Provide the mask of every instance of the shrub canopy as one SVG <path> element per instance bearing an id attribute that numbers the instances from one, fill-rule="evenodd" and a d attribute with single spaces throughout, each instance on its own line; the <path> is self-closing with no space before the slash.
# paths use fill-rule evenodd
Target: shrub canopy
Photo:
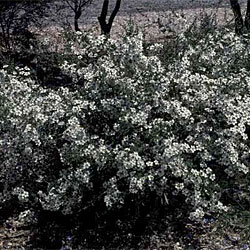
<path id="1" fill-rule="evenodd" d="M 74 88 L 59 87 L 51 89 L 38 86 L 32 76 L 32 72 L 27 68 L 15 68 L 13 72 L 7 64 L 1 71 L 0 100 L 1 165 L 0 174 L 0 209 L 6 207 L 11 200 L 17 199 L 23 209 L 57 211 L 65 215 L 82 213 L 87 207 L 102 203 L 106 210 L 114 211 L 136 201 L 140 203 L 146 202 L 149 196 L 159 197 L 166 210 L 178 209 L 180 217 L 198 221 L 208 214 L 224 211 L 228 209 L 223 202 L 223 190 L 233 183 L 247 183 L 249 170 L 250 78 L 245 61 L 248 57 L 249 44 L 245 38 L 240 38 L 231 33 L 224 34 L 216 33 L 196 43 L 183 36 L 179 36 L 179 43 L 185 45 L 174 63 L 165 68 L 158 56 L 162 51 L 162 45 L 156 44 L 146 47 L 141 33 L 135 34 L 118 41 L 102 36 L 78 32 L 71 42 L 71 51 L 76 57 L 66 60 L 60 68 L 74 80 Z M 34 213 L 24 213 L 34 216 Z"/>

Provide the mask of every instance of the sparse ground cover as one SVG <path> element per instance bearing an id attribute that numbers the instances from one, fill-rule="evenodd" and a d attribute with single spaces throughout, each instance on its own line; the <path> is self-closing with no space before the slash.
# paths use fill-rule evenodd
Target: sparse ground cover
<path id="1" fill-rule="evenodd" d="M 58 49 L 50 50 L 51 45 L 56 43 L 48 38 L 39 40 L 38 47 L 25 51 L 24 55 L 34 54 L 33 63 L 25 67 L 25 63 L 6 58 L 0 72 L 0 104 L 1 160 L 0 181 L 2 189 L 0 200 L 4 228 L 0 229 L 0 243 L 4 249 L 12 249 L 16 247 L 46 249 L 209 249 L 249 249 L 249 164 L 250 110 L 249 35 L 237 36 L 232 32 L 233 27 L 218 27 L 213 16 L 204 14 L 202 19 L 192 25 L 185 24 L 183 31 L 177 30 L 171 33 L 171 38 L 152 41 L 130 20 L 119 39 L 100 36 L 95 32 L 61 32 Z M 159 28 L 165 28 L 169 24 L 157 19 Z M 169 36 L 162 30 L 164 38 Z"/>
<path id="2" fill-rule="evenodd" d="M 112 29 L 111 37 L 117 39 L 123 36 L 128 23 L 129 22 L 135 24 L 145 35 L 147 40 L 153 41 L 157 41 L 172 37 L 174 34 L 184 32 L 193 23 L 199 23 L 201 19 L 205 20 L 206 17 L 214 26 L 225 26 L 232 25 L 234 21 L 233 14 L 228 1 L 194 1 L 190 2 L 184 1 L 170 1 L 171 3 L 159 0 L 159 1 L 145 5 L 144 1 L 137 1 L 123 2 L 121 9 L 117 17 Z M 45 24 L 42 36 L 48 36 L 53 42 L 51 46 L 58 44 L 58 35 L 63 31 L 71 29 L 69 28 L 72 23 L 72 13 L 64 10 L 62 12 L 58 11 L 55 15 L 52 10 L 53 15 L 50 14 Z M 97 17 L 100 13 L 101 9 L 101 2 L 94 2 L 90 7 L 86 9 L 80 21 L 80 28 L 84 31 L 95 29 L 96 34 L 100 33 Z M 241 6 L 243 7 L 242 11 L 244 12 L 246 8 L 246 5 L 243 0 Z M 110 9 L 112 9 L 112 3 L 115 1 L 111 1 L 111 5 Z M 37 33 L 41 33 L 40 29 Z"/>

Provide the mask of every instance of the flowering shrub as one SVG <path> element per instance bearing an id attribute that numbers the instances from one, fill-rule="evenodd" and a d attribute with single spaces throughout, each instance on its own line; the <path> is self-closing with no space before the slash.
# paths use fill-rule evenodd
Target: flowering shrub
<path id="1" fill-rule="evenodd" d="M 200 220 L 208 213 L 227 211 L 227 207 L 221 202 L 222 182 L 246 179 L 249 170 L 250 82 L 250 75 L 243 67 L 235 68 L 235 63 L 239 61 L 238 55 L 244 55 L 243 59 L 247 58 L 249 46 L 246 42 L 246 38 L 238 38 L 230 34 L 221 36 L 217 34 L 201 41 L 197 45 L 189 44 L 185 36 L 179 38 L 188 45 L 181 60 L 177 59 L 175 63 L 165 68 L 158 56 L 161 46 L 157 44 L 146 47 L 141 33 L 117 41 L 101 36 L 77 33 L 69 49 L 79 58 L 75 62 L 65 61 L 61 69 L 72 78 L 75 84 L 74 90 L 63 87 L 55 89 L 43 88 L 34 81 L 28 68 L 16 68 L 14 72 L 8 72 L 8 65 L 1 70 L 0 101 L 1 162 L 0 179 L 1 190 L 0 207 L 6 206 L 7 202 L 16 197 L 23 206 L 29 207 L 36 206 L 48 211 L 61 211 L 64 215 L 80 213 L 88 206 L 95 206 L 97 201 L 105 204 L 107 209 L 114 209 L 126 206 L 129 198 L 138 197 L 140 203 L 150 194 L 164 199 L 166 208 L 181 205 L 176 203 L 176 199 L 182 200 L 186 205 L 181 215 L 193 220 Z"/>

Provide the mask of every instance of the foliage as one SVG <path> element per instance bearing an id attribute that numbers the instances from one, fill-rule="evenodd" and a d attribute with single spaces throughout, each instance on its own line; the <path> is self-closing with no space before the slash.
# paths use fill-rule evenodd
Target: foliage
<path id="1" fill-rule="evenodd" d="M 16 67 L 13 72 L 7 64 L 1 69 L 0 102 L 1 163 L 0 178 L 1 191 L 0 202 L 0 209 L 6 209 L 12 201 L 19 205 L 20 211 L 27 216 L 24 223 L 30 223 L 32 216 L 42 221 L 40 214 L 48 211 L 62 218 L 76 218 L 74 225 L 79 225 L 88 211 L 92 210 L 102 219 L 112 215 L 118 225 L 118 213 L 127 213 L 125 231 L 134 229 L 133 219 L 140 221 L 147 216 L 153 216 L 154 209 L 160 217 L 173 215 L 180 224 L 188 221 L 201 223 L 204 218 L 226 211 L 232 211 L 231 203 L 224 193 L 234 185 L 234 189 L 240 190 L 240 186 L 249 183 L 249 152 L 250 100 L 248 64 L 247 60 L 249 51 L 248 37 L 238 37 L 229 31 L 222 33 L 217 31 L 202 38 L 197 44 L 192 37 L 181 34 L 178 39 L 180 45 L 183 49 L 172 63 L 158 59 L 164 48 L 160 43 L 146 46 L 141 33 L 125 37 L 119 41 L 103 36 L 96 36 L 90 33 L 77 32 L 70 42 L 69 50 L 74 56 L 66 60 L 61 66 L 61 70 L 73 80 L 74 87 L 45 88 L 36 83 L 29 68 Z"/>
<path id="2" fill-rule="evenodd" d="M 46 11 L 49 6 L 49 0 L 42 1 L 40 0 L 13 0 L 9 1 L 0 1 L 0 45 L 3 49 L 8 50 L 12 48 L 21 50 L 29 48 L 31 46 L 35 47 L 35 36 L 28 30 L 28 26 L 31 24 L 36 27 L 41 24 L 41 19 L 46 15 Z"/>

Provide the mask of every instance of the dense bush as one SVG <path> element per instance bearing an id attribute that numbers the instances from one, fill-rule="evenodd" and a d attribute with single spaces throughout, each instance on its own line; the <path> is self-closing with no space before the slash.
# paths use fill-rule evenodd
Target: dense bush
<path id="1" fill-rule="evenodd" d="M 41 87 L 34 80 L 28 68 L 16 68 L 12 72 L 6 64 L 1 71 L 0 100 L 1 123 L 0 158 L 1 162 L 0 179 L 1 191 L 0 208 L 5 209 L 16 201 L 23 223 L 29 223 L 38 218 L 41 211 L 52 211 L 65 216 L 72 215 L 78 218 L 88 208 L 98 209 L 99 213 L 129 212 L 131 206 L 148 206 L 158 200 L 157 206 L 161 206 L 166 214 L 175 214 L 180 221 L 184 220 L 201 221 L 205 216 L 228 210 L 230 204 L 223 197 L 223 191 L 233 183 L 247 184 L 249 167 L 250 86 L 247 60 L 249 51 L 248 38 L 239 38 L 231 33 L 216 33 L 206 36 L 198 43 L 182 35 L 178 38 L 183 48 L 175 62 L 165 66 L 158 57 L 163 51 L 163 45 L 157 44 L 146 47 L 141 33 L 126 37 L 122 40 L 116 41 L 104 36 L 98 36 L 78 32 L 71 42 L 69 48 L 74 57 L 64 62 L 60 69 L 74 81 L 74 88 L 59 87 L 55 89 Z"/>

